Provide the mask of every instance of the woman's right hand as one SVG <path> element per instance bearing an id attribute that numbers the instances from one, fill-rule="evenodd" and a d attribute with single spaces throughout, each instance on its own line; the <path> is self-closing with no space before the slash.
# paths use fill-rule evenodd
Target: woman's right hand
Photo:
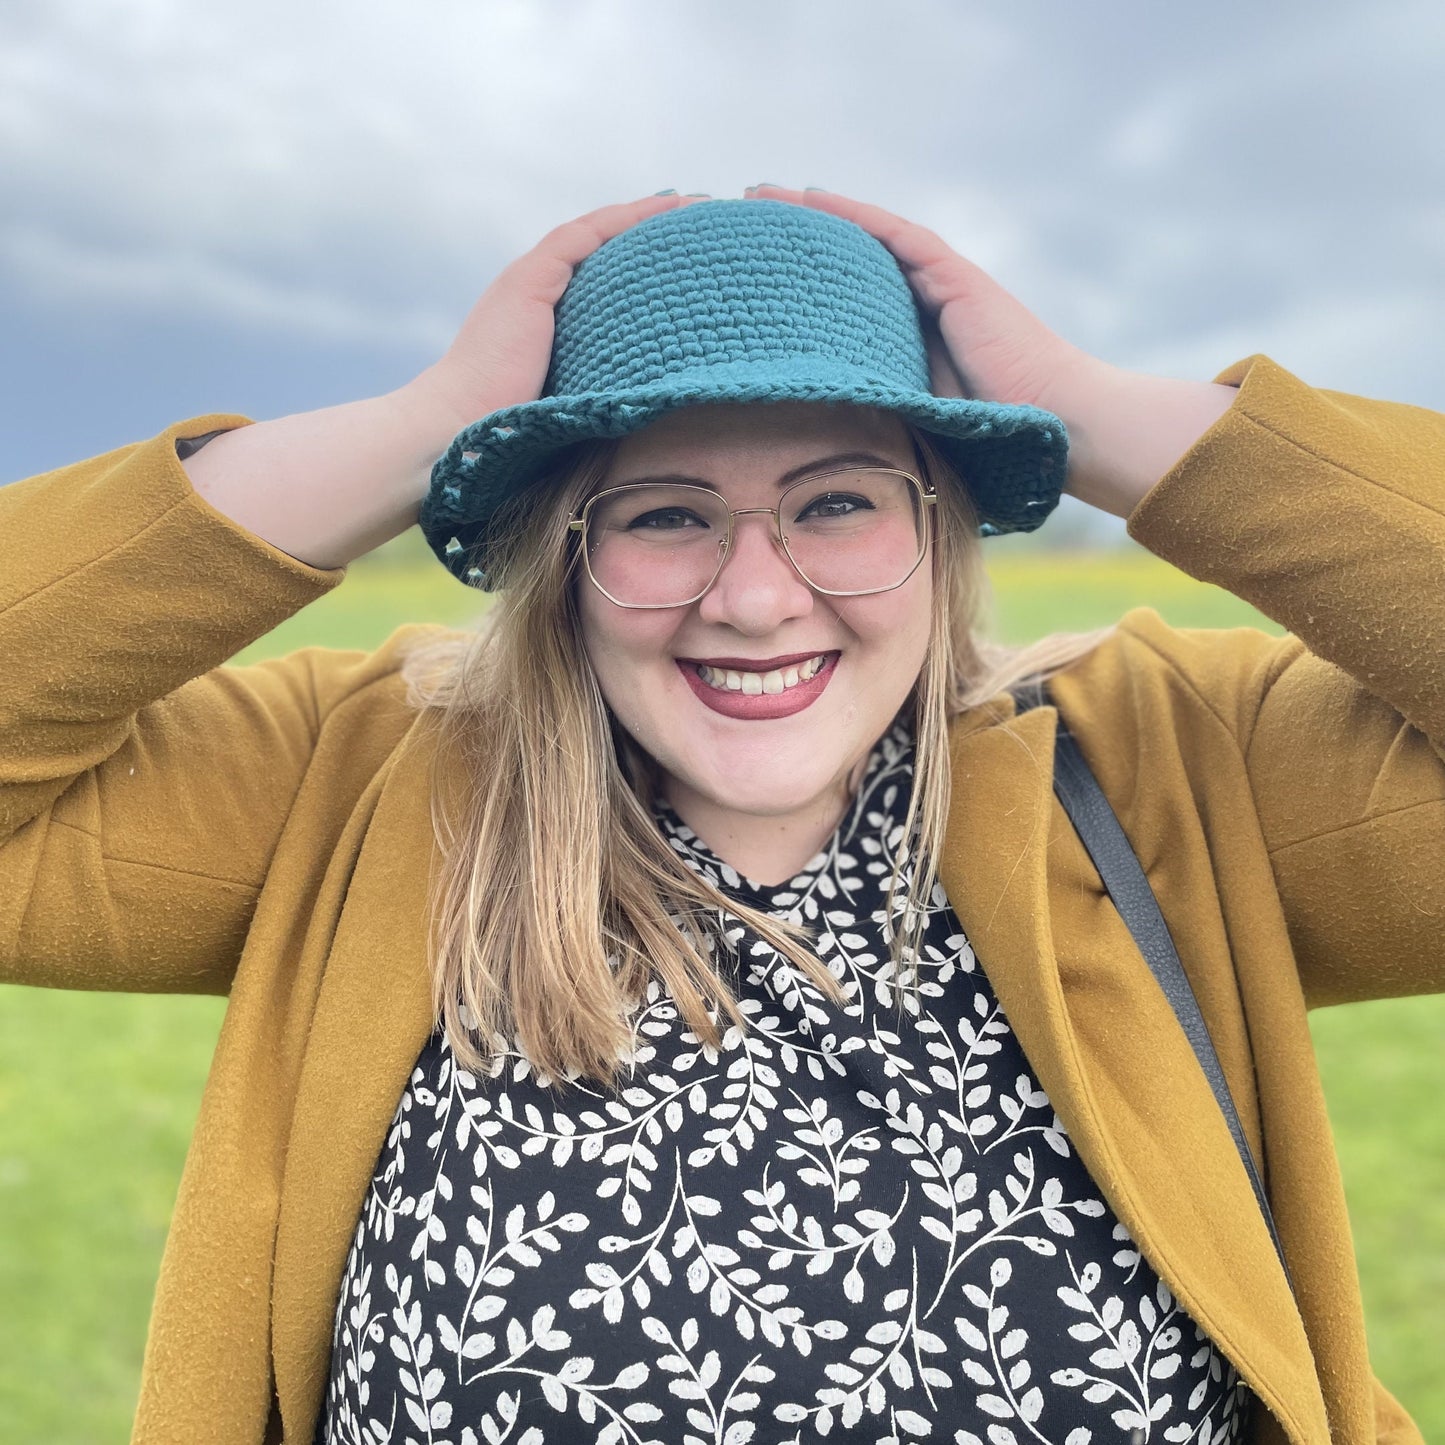
<path id="1" fill-rule="evenodd" d="M 228 430 L 182 462 L 196 491 L 222 513 L 282 551 L 316 568 L 340 568 L 413 525 L 427 490 L 432 465 L 460 429 L 495 409 L 536 399 L 544 384 L 552 348 L 555 307 L 578 264 L 607 240 L 652 215 L 691 202 L 672 193 L 600 208 L 554 229 L 531 250 L 505 268 L 477 302 L 444 355 L 412 381 L 387 395 Z"/>

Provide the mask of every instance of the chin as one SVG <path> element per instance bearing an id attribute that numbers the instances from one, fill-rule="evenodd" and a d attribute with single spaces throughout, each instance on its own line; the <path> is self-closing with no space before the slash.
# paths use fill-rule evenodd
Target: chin
<path id="1" fill-rule="evenodd" d="M 779 748 L 767 756 L 736 760 L 723 768 L 714 756 L 705 768 L 669 770 L 684 787 L 709 799 L 715 806 L 756 817 L 791 816 L 829 798 L 843 798 L 848 770 L 845 760 L 839 759 L 836 766 L 820 766 L 815 749 L 803 759 L 791 759 Z"/>

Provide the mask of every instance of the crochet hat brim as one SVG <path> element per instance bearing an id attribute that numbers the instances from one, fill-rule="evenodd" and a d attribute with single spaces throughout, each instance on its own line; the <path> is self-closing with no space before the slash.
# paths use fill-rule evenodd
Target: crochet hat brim
<path id="1" fill-rule="evenodd" d="M 963 478 L 985 535 L 1033 531 L 1058 504 L 1066 467 L 1067 438 L 1060 418 L 1037 407 L 944 397 L 898 388 L 821 358 L 801 358 L 785 367 L 770 361 L 765 377 L 750 363 L 710 366 L 631 389 L 549 397 L 490 413 L 461 432 L 435 466 L 419 522 L 437 556 L 460 580 L 486 591 L 498 584 L 491 548 L 493 525 L 544 474 L 556 453 L 575 444 L 628 436 L 678 408 L 707 404 L 806 402 L 866 406 L 891 412 L 929 435 Z"/>

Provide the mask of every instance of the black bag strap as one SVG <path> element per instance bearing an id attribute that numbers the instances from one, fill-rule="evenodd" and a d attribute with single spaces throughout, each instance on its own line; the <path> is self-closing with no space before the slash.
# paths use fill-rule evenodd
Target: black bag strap
<path id="1" fill-rule="evenodd" d="M 1256 1164 L 1201 1011 L 1147 877 L 1117 817 L 1060 714 L 1055 749 L 1054 790 L 1090 856 L 1107 890 L 1170 1004 L 1221 1109 L 1292 1290 L 1294 1286 Z M 1037 689 L 1014 693 L 1019 712 L 1047 701 Z"/>

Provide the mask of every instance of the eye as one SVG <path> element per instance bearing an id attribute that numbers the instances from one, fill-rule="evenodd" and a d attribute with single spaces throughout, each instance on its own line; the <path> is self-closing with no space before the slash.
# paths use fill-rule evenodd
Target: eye
<path id="1" fill-rule="evenodd" d="M 679 531 L 697 527 L 707 528 L 709 522 L 690 509 L 677 506 L 650 509 L 627 521 L 626 530 L 635 532 L 639 531 L 655 533 Z"/>
<path id="2" fill-rule="evenodd" d="M 827 492 L 810 499 L 798 514 L 796 520 L 827 520 L 849 517 L 861 511 L 870 511 L 874 509 L 868 498 L 850 492 Z"/>

